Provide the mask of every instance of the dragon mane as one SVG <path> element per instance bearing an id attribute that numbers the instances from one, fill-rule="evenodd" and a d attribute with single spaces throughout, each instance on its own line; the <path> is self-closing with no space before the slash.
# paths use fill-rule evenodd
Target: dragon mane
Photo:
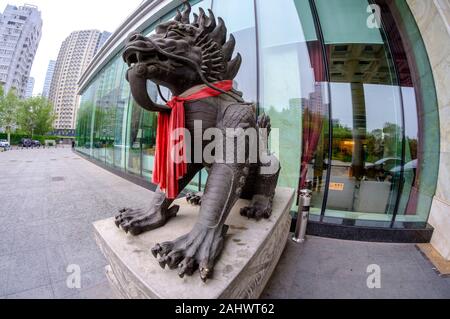
<path id="1" fill-rule="evenodd" d="M 181 34 L 194 38 L 190 43 L 201 49 L 202 55 L 201 70 L 206 79 L 212 82 L 224 80 L 233 80 L 239 71 L 242 60 L 241 56 L 239 52 L 233 60 L 232 58 L 236 42 L 234 36 L 230 34 L 230 38 L 226 42 L 227 29 L 222 18 L 218 17 L 217 21 L 212 11 L 208 8 L 208 16 L 202 8 L 199 9 L 199 15 L 193 13 L 194 19 L 191 23 L 190 19 L 191 7 L 188 1 L 182 13 L 178 9 L 174 20 L 160 25 L 155 29 L 156 33 L 161 35 L 170 30 L 180 31 Z"/>

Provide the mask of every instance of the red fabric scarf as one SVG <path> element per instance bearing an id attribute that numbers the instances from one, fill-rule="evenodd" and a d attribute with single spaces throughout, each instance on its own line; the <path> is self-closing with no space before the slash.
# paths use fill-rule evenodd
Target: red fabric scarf
<path id="1" fill-rule="evenodd" d="M 206 87 L 186 97 L 174 96 L 167 104 L 171 109 L 171 113 L 159 113 L 158 117 L 156 143 L 156 150 L 152 182 L 159 185 L 161 190 L 166 191 L 166 197 L 170 199 L 174 199 L 179 195 L 178 185 L 178 181 L 186 175 L 187 171 L 187 165 L 183 133 L 176 133 L 172 139 L 171 135 L 174 130 L 185 128 L 185 121 L 184 102 L 196 100 L 220 95 L 221 93 L 213 89 Z M 214 86 L 224 91 L 230 91 L 233 85 L 231 80 L 228 80 L 214 83 Z M 181 162 L 177 163 L 171 155 L 171 151 L 180 149 Z"/>

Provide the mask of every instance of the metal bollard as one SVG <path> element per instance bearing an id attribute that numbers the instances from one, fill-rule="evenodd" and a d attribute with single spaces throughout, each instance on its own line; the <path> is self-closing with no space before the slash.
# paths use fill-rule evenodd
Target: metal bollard
<path id="1" fill-rule="evenodd" d="M 296 227 L 294 235 L 292 238 L 293 241 L 297 243 L 301 243 L 305 242 L 307 225 L 309 217 L 310 207 L 312 195 L 312 191 L 309 189 L 304 189 L 300 191 L 299 202 L 299 211 L 298 213 Z"/>

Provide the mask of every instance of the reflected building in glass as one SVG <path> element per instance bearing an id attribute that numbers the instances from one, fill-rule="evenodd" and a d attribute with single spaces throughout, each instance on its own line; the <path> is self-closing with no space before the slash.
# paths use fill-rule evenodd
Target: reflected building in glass
<path id="1" fill-rule="evenodd" d="M 256 103 L 258 114 L 266 113 L 271 117 L 272 127 L 279 129 L 279 141 L 272 141 L 272 149 L 278 150 L 282 168 L 279 186 L 301 189 L 310 181 L 313 189 L 312 217 L 308 233 L 338 238 L 383 241 L 430 241 L 434 229 L 429 224 L 440 168 L 439 108 L 433 72 L 426 47 L 409 2 L 405 0 L 285 0 L 272 1 L 258 0 L 191 1 L 195 12 L 199 7 L 210 8 L 225 21 L 229 32 L 236 36 L 237 51 L 243 56 L 243 65 L 233 85 L 244 94 L 244 99 Z M 131 97 L 125 74 L 127 67 L 121 57 L 126 35 L 135 29 L 149 35 L 157 24 L 174 17 L 180 1 L 146 1 L 108 41 L 109 49 L 96 56 L 81 80 L 81 99 L 77 128 L 77 150 L 114 171 L 120 171 L 123 176 L 131 176 L 150 187 L 155 149 L 156 115 L 137 106 Z M 202 187 L 207 173 L 201 173 L 189 187 L 196 189 Z M 154 84 L 148 83 L 150 97 L 163 103 Z M 163 91 L 164 98 L 170 98 L 168 91 Z M 146 11 L 145 17 L 136 13 Z"/>

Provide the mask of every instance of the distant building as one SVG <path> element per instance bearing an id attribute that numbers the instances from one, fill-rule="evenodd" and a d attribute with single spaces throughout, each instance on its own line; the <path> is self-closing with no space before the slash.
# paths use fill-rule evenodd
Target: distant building
<path id="1" fill-rule="evenodd" d="M 49 98 L 53 104 L 56 117 L 54 125 L 54 129 L 75 129 L 76 111 L 79 97 L 77 93 L 78 91 L 78 81 L 95 54 L 100 42 L 102 38 L 102 32 L 95 30 L 73 31 L 62 43 L 56 63 L 50 89 Z"/>
<path id="2" fill-rule="evenodd" d="M 4 11 L 0 16 L 0 85 L 4 86 L 5 91 L 9 91 L 12 88 L 16 89 L 18 96 L 23 98 L 26 93 L 29 75 L 41 37 L 42 21 L 41 14 L 36 6 L 29 5 L 19 6 L 7 5 Z"/>
<path id="3" fill-rule="evenodd" d="M 49 97 L 50 89 L 54 73 L 56 62 L 57 61 L 51 60 L 50 59 L 48 66 L 46 75 L 44 85 L 42 92 L 42 96 L 46 98 L 48 98 Z"/>
<path id="4" fill-rule="evenodd" d="M 33 96 L 33 92 L 35 83 L 35 79 L 33 77 L 29 77 L 25 94 L 24 98 L 29 98 Z"/>
<path id="5" fill-rule="evenodd" d="M 103 32 L 102 32 L 96 51 L 96 53 L 101 49 L 108 39 L 112 34 L 113 33 L 105 31 Z"/>

